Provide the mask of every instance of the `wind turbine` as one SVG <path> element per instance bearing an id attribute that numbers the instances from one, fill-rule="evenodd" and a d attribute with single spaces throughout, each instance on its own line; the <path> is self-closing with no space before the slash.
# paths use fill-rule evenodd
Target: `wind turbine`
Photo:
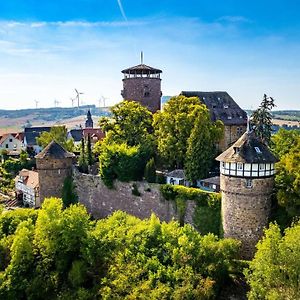
<path id="1" fill-rule="evenodd" d="M 54 101 L 54 107 L 58 107 L 57 106 L 60 102 L 60 100 L 59 102 L 56 98 Z"/>
<path id="2" fill-rule="evenodd" d="M 72 107 L 74 107 L 74 100 L 75 102 L 76 98 L 70 98 L 70 99 L 72 102 Z"/>
<path id="3" fill-rule="evenodd" d="M 103 104 L 104 109 L 105 107 L 105 103 L 106 99 L 109 99 L 101 95 L 100 99 L 99 100 L 99 107 L 101 107 L 101 101 Z"/>
<path id="4" fill-rule="evenodd" d="M 36 108 L 37 110 L 38 106 L 39 101 L 38 100 L 34 100 Z"/>
<path id="5" fill-rule="evenodd" d="M 75 88 L 76 96 L 78 105 L 78 109 L 80 105 L 80 95 L 85 94 L 81 92 L 77 92 L 79 91 Z"/>

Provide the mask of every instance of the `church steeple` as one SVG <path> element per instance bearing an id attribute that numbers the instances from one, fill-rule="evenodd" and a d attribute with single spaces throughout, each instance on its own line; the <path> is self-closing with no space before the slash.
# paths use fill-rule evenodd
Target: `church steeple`
<path id="1" fill-rule="evenodd" d="M 87 115 L 87 117 L 85 123 L 85 128 L 93 128 L 93 122 L 90 110 L 88 110 Z"/>

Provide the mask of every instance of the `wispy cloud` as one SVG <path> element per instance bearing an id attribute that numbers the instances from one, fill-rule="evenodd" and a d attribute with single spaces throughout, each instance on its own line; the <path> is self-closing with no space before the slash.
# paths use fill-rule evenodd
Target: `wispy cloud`
<path id="1" fill-rule="evenodd" d="M 5 21 L 0 21 L 0 28 L 8 28 L 29 27 L 33 28 L 48 27 L 84 27 L 88 28 L 105 27 L 127 27 L 128 25 L 133 26 L 138 26 L 145 25 L 148 23 L 145 21 L 139 20 L 130 22 L 126 21 L 117 21 L 107 22 L 103 21 L 99 22 L 79 21 L 70 21 L 62 22 L 64 21 L 48 22 L 27 22 Z"/>
<path id="2" fill-rule="evenodd" d="M 217 19 L 216 21 L 218 22 L 222 22 L 239 23 L 251 23 L 253 22 L 249 19 L 243 16 L 232 16 L 226 15 L 228 16 L 223 16 Z"/>
<path id="3" fill-rule="evenodd" d="M 117 0 L 120 11 L 125 21 L 127 22 L 128 20 L 123 7 L 121 0 Z"/>

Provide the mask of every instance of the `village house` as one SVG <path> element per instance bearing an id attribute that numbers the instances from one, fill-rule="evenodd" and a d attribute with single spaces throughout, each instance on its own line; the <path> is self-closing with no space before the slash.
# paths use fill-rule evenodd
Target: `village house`
<path id="1" fill-rule="evenodd" d="M 166 174 L 166 182 L 167 184 L 178 185 L 189 186 L 191 185 L 189 181 L 186 180 L 184 170 L 182 169 L 176 169 Z"/>
<path id="2" fill-rule="evenodd" d="M 18 176 L 16 176 L 15 180 L 15 184 L 16 198 L 21 201 L 22 201 L 24 206 L 27 207 L 33 207 L 35 208 L 40 206 L 39 187 L 39 179 L 38 172 L 36 171 L 24 169 L 20 171 Z"/>
<path id="3" fill-rule="evenodd" d="M 18 154 L 25 148 L 22 139 L 22 134 L 16 133 L 7 133 L 9 134 L 4 134 L 1 136 L 0 137 L 0 150 L 4 150 L 3 149 L 8 151 L 8 155 L 11 152 L 17 152 Z"/>
<path id="4" fill-rule="evenodd" d="M 216 176 L 212 177 L 199 180 L 197 180 L 197 187 L 205 191 L 214 192 L 219 192 L 220 190 L 220 176 Z"/>
<path id="5" fill-rule="evenodd" d="M 25 128 L 24 131 L 24 145 L 27 150 L 29 150 L 34 151 L 36 154 L 42 151 L 42 147 L 37 144 L 36 138 L 38 138 L 41 134 L 43 132 L 50 132 L 51 128 L 52 127 L 32 127 L 28 128 Z"/>

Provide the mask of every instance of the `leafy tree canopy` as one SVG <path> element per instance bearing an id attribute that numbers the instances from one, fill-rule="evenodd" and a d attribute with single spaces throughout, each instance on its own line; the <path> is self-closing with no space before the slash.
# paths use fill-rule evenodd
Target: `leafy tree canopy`
<path id="1" fill-rule="evenodd" d="M 250 264 L 249 270 L 246 271 L 246 276 L 248 283 L 250 286 L 249 299 L 298 299 L 299 297 L 300 260 L 300 224 L 299 222 L 286 230 L 284 235 L 281 234 L 280 229 L 277 225 L 271 224 L 269 229 L 265 231 L 265 237 L 258 243 L 257 248 L 258 249 L 253 260 Z"/>
<path id="2" fill-rule="evenodd" d="M 111 108 L 112 113 L 112 117 L 108 118 L 103 116 L 99 121 L 99 126 L 105 131 L 106 135 L 106 142 L 117 143 L 125 143 L 130 146 L 135 146 L 139 145 L 144 146 L 152 141 L 153 126 L 152 128 L 152 113 L 147 109 L 141 105 L 137 102 L 133 101 L 123 101 Z"/>
<path id="3" fill-rule="evenodd" d="M 155 134 L 157 138 L 157 144 L 159 153 L 166 165 L 171 168 L 182 168 L 186 159 L 188 149 L 190 144 L 190 153 L 188 161 L 193 164 L 192 160 L 193 152 L 196 148 L 200 149 L 205 139 L 204 134 L 198 139 L 197 134 L 196 121 L 198 127 L 200 124 L 208 130 L 207 137 L 212 138 L 214 133 L 211 130 L 213 127 L 210 120 L 208 110 L 205 105 L 201 103 L 198 97 L 187 97 L 180 95 L 181 96 L 172 97 L 165 105 L 163 111 L 154 114 L 154 122 Z M 193 138 L 191 135 L 194 129 Z M 210 140 L 207 144 L 211 145 Z M 195 173 L 192 170 L 190 174 Z M 216 141 L 216 138 L 211 139 Z"/>
<path id="4" fill-rule="evenodd" d="M 64 126 L 53 126 L 50 131 L 51 132 L 42 132 L 42 134 L 36 139 L 39 146 L 45 147 L 53 140 L 55 141 L 59 144 L 65 149 L 72 152 L 74 147 L 74 143 L 73 139 L 67 139 L 67 128 Z"/>
<path id="5" fill-rule="evenodd" d="M 118 211 L 107 219 L 91 221 L 85 209 L 79 205 L 72 205 L 64 210 L 61 200 L 52 198 L 44 201 L 42 209 L 37 211 L 28 209 L 0 213 L 0 299 L 155 299 L 209 299 L 217 297 L 218 289 L 235 269 L 235 260 L 238 250 L 238 242 L 228 239 L 220 240 L 213 235 L 201 236 L 189 224 L 182 227 L 176 222 L 162 223 L 153 214 L 150 219 L 142 220 Z"/>

